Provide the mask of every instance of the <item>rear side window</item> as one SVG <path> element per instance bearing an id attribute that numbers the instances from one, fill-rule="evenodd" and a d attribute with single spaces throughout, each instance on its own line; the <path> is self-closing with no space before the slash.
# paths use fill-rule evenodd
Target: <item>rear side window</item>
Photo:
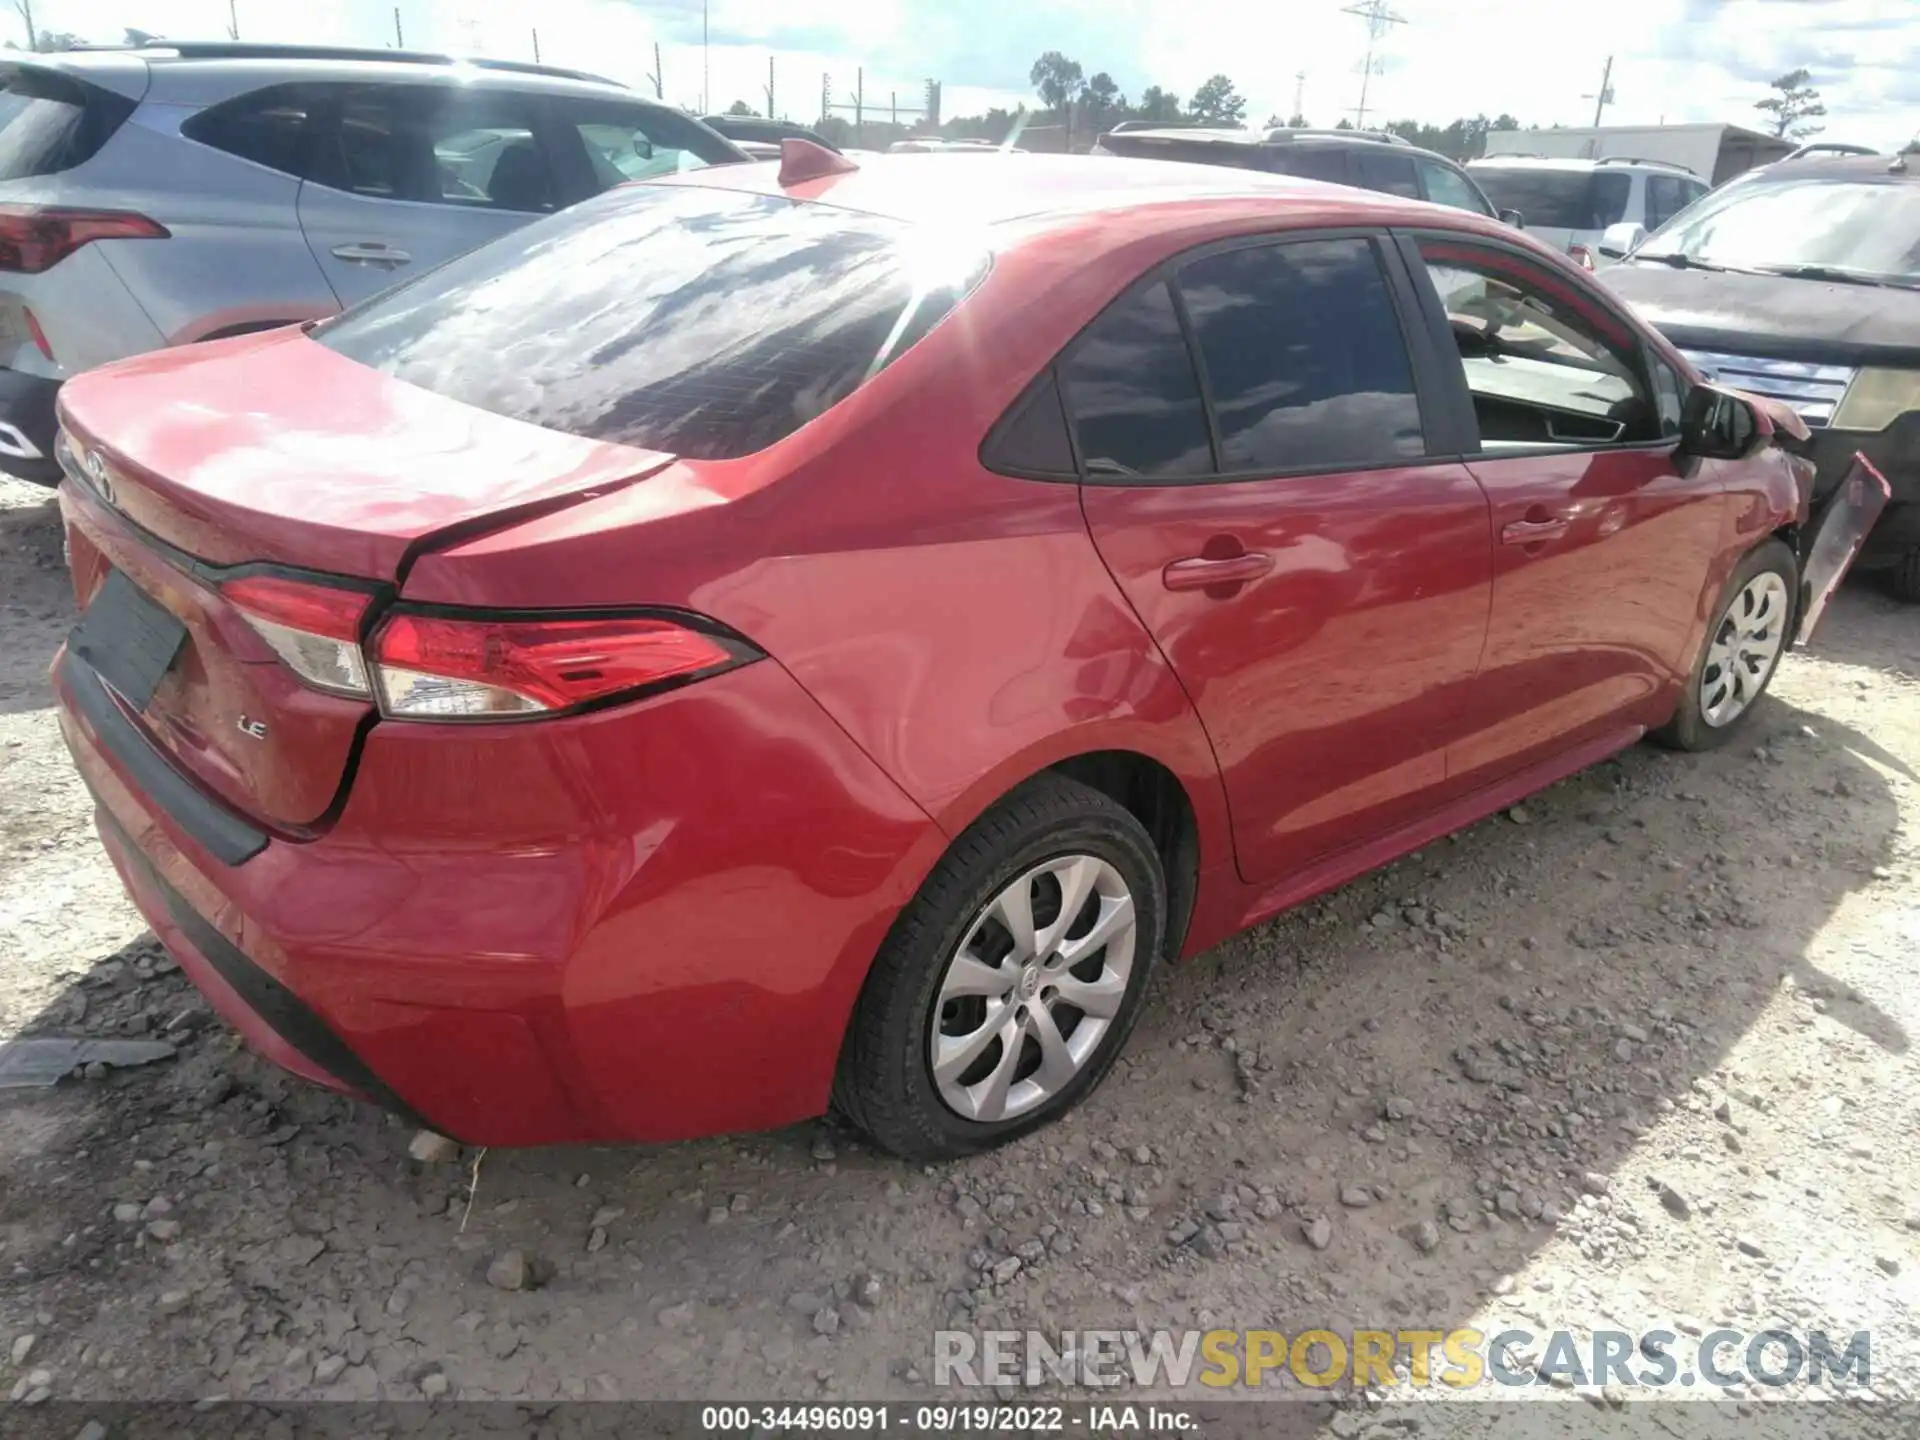
<path id="1" fill-rule="evenodd" d="M 302 177 L 307 162 L 309 126 L 317 106 L 319 90 L 311 86 L 278 86 L 244 95 L 194 115 L 180 127 L 187 138 L 290 176 Z"/>
<path id="2" fill-rule="evenodd" d="M 1554 229 L 1601 230 L 1624 219 L 1631 192 L 1631 176 L 1625 172 L 1507 166 L 1494 166 L 1474 169 L 1475 181 L 1499 209 L 1520 210 L 1525 226 Z"/>
<path id="3" fill-rule="evenodd" d="M 346 312 L 314 332 L 317 340 L 351 359 L 453 400 L 562 432 L 700 459 L 736 458 L 771 445 L 833 406 L 924 336 L 985 275 L 987 257 L 911 226 L 847 210 L 734 191 L 675 185 L 622 188 L 509 234 Z"/>
<path id="4" fill-rule="evenodd" d="M 132 100 L 49 69 L 20 65 L 0 68 L 0 180 L 14 180 L 62 172 L 90 160 L 136 108 Z"/>
<path id="5" fill-rule="evenodd" d="M 1417 199 L 1422 198 L 1411 157 L 1383 149 L 1359 149 L 1354 154 L 1357 175 L 1356 182 L 1361 188 Z"/>
<path id="6" fill-rule="evenodd" d="M 1267 152 L 1269 168 L 1276 173 L 1338 184 L 1351 184 L 1348 151 L 1335 146 L 1295 144 L 1271 147 Z"/>
<path id="7" fill-rule="evenodd" d="M 1248 247 L 1208 256 L 1183 267 L 1177 278 L 1202 358 L 1218 426 L 1222 473 L 1390 465 L 1425 453 L 1409 356 L 1388 285 L 1371 241 L 1358 237 Z"/>
<path id="8" fill-rule="evenodd" d="M 1188 346 L 1167 285 L 1161 282 L 1123 298 L 1097 318 L 1069 352 L 1061 372 L 1067 406 L 1076 426 L 1082 462 L 1089 477 L 1198 477 L 1212 472 L 1213 460 L 1205 411 Z"/>
<path id="9" fill-rule="evenodd" d="M 1074 456 L 1056 378 L 1051 368 L 1035 380 L 988 437 L 982 449 L 982 461 L 988 468 L 1004 474 L 1066 478 L 1076 475 Z"/>
<path id="10" fill-rule="evenodd" d="M 467 92 L 455 87 L 372 85 L 344 88 L 337 116 L 321 138 L 311 178 L 332 188 L 368 197 L 522 212 L 552 211 L 562 203 L 554 164 L 537 139 L 532 106 L 522 97 L 504 93 Z"/>

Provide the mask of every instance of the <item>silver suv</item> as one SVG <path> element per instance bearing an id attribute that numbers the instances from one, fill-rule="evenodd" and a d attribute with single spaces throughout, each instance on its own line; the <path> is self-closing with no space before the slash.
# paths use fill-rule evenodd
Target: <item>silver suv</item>
<path id="1" fill-rule="evenodd" d="M 1604 232 L 1619 224 L 1637 225 L 1650 234 L 1708 191 L 1709 185 L 1690 170 L 1668 162 L 1627 158 L 1563 159 L 1497 154 L 1469 163 L 1468 172 L 1490 199 L 1504 211 L 1517 211 L 1527 232 L 1563 251 L 1583 246 L 1590 266 L 1597 264 Z"/>
<path id="2" fill-rule="evenodd" d="M 0 65 L 0 468 L 22 478 L 56 482 L 52 451 L 54 396 L 67 375 L 153 349 L 323 317 L 504 232 L 626 180 L 747 158 L 739 149 L 692 118 L 600 78 L 546 67 L 403 52 L 206 43 L 25 57 Z"/>

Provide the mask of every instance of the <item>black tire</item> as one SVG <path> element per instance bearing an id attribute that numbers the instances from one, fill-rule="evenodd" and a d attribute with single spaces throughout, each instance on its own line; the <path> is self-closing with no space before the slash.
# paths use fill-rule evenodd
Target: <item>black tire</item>
<path id="1" fill-rule="evenodd" d="M 1889 576 L 1889 586 L 1895 598 L 1908 603 L 1920 604 L 1920 544 L 1908 546 L 1896 559 Z"/>
<path id="2" fill-rule="evenodd" d="M 999 1146 L 1058 1118 L 1092 1091 L 1106 1075 L 1136 1021 L 1163 945 L 1167 904 L 1165 874 L 1149 835 L 1132 813 L 1099 791 L 1057 775 L 1042 775 L 1013 791 L 959 836 L 891 927 L 865 982 L 845 1039 L 834 1088 L 834 1107 L 887 1151 L 914 1162 L 953 1159 Z M 981 911 L 1022 872 L 1057 856 L 1076 852 L 1095 856 L 1113 866 L 1133 896 L 1137 929 L 1133 964 L 1124 997 L 1098 1047 L 1064 1088 L 1031 1111 L 994 1124 L 965 1118 L 945 1104 L 934 1082 L 927 1051 L 937 998 L 951 958 Z"/>
<path id="3" fill-rule="evenodd" d="M 1739 731 L 1756 709 L 1791 641 L 1799 584 L 1797 560 L 1786 544 L 1773 538 L 1751 551 L 1736 569 L 1723 592 L 1689 674 L 1674 717 L 1651 737 L 1658 743 L 1681 751 L 1698 752 L 1719 747 Z M 1789 630 L 1769 669 L 1758 681 L 1758 695 L 1730 720 L 1717 726 L 1707 722 L 1701 706 L 1702 681 L 1713 640 L 1728 622 L 1730 609 L 1738 596 L 1755 577 L 1769 570 L 1783 579 L 1790 602 L 1780 623 Z"/>

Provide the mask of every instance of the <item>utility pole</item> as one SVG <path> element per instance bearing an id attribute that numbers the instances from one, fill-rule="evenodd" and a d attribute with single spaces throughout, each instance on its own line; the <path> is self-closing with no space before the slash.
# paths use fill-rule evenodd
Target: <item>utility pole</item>
<path id="1" fill-rule="evenodd" d="M 770 54 L 768 64 L 768 80 L 765 88 L 767 104 L 766 113 L 767 118 L 772 119 L 777 118 L 775 108 L 775 57 Z"/>
<path id="2" fill-rule="evenodd" d="M 395 48 L 404 50 L 404 39 L 402 27 L 400 6 L 395 5 L 393 13 L 395 34 Z"/>
<path id="3" fill-rule="evenodd" d="M 898 113 L 897 92 L 890 92 L 891 125 L 893 129 L 898 130 Z"/>
<path id="4" fill-rule="evenodd" d="M 856 73 L 855 116 L 856 147 L 864 147 L 863 111 L 864 103 L 864 67 L 859 67 Z"/>
<path id="5" fill-rule="evenodd" d="M 1296 83 L 1295 100 L 1290 121 L 1297 117 L 1304 119 L 1304 87 L 1308 72 L 1301 71 L 1296 73 Z"/>
<path id="6" fill-rule="evenodd" d="M 229 38 L 237 42 L 240 38 L 237 16 L 237 0 L 229 0 Z"/>
<path id="7" fill-rule="evenodd" d="M 656 99 L 664 99 L 663 72 L 660 47 L 657 41 L 653 45 L 654 55 L 654 70 L 648 77 L 656 90 Z"/>
<path id="8" fill-rule="evenodd" d="M 541 63 L 541 55 L 537 27 L 531 29 L 533 59 L 536 65 Z"/>
<path id="9" fill-rule="evenodd" d="M 1392 26 L 1406 24 L 1406 19 L 1390 10 L 1385 0 L 1359 0 L 1342 8 L 1342 13 L 1353 15 L 1366 21 L 1367 47 L 1361 70 L 1362 80 L 1359 103 L 1355 111 L 1357 128 L 1364 128 L 1370 78 L 1377 73 L 1382 73 L 1383 62 L 1376 60 L 1375 52 L 1378 44 Z"/>
<path id="10" fill-rule="evenodd" d="M 824 71 L 822 77 L 820 118 L 822 122 L 830 117 L 832 109 L 832 90 L 830 74 Z"/>
<path id="11" fill-rule="evenodd" d="M 710 102 L 710 78 L 709 7 L 708 0 L 702 0 L 702 37 L 703 59 L 703 79 L 701 97 L 701 114 L 712 114 Z"/>
<path id="12" fill-rule="evenodd" d="M 1601 125 L 1602 115 L 1606 106 L 1613 101 L 1614 95 L 1610 83 L 1611 69 L 1614 57 L 1608 56 L 1604 65 L 1602 82 L 1597 95 L 1581 97 L 1596 99 L 1593 124 L 1597 128 Z"/>

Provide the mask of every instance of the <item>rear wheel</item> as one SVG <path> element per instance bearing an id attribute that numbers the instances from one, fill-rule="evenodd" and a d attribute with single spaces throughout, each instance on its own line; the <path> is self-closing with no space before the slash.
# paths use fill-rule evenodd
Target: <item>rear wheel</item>
<path id="1" fill-rule="evenodd" d="M 1732 576 L 1671 722 L 1653 735 L 1659 742 L 1681 750 L 1701 751 L 1722 745 L 1743 724 L 1766 689 L 1787 646 L 1798 585 L 1797 563 L 1789 547 L 1772 539 L 1748 555 Z"/>
<path id="2" fill-rule="evenodd" d="M 1110 797 L 1064 777 L 1044 776 L 1015 791 L 959 837 L 893 927 L 867 979 L 846 1040 L 835 1088 L 836 1108 L 885 1148 L 915 1161 L 952 1158 L 990 1148 L 1046 1124 L 1079 1102 L 1103 1079 L 1136 1019 L 1162 943 L 1166 907 L 1164 874 L 1150 838 L 1138 820 Z"/>

